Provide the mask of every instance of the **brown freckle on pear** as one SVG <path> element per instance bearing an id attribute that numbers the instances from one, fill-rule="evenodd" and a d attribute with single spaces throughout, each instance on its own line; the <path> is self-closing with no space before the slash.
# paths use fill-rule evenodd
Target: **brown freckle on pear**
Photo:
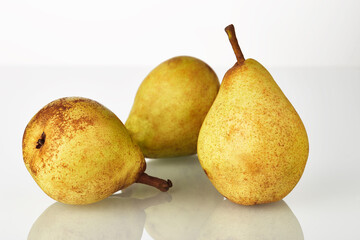
<path id="1" fill-rule="evenodd" d="M 31 173 L 35 176 L 37 175 L 37 171 L 36 167 L 32 164 L 30 164 L 30 169 Z"/>

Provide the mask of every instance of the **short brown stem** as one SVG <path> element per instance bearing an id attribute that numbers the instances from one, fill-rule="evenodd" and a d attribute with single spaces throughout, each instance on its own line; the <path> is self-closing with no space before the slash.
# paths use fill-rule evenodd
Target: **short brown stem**
<path id="1" fill-rule="evenodd" d="M 144 173 L 138 178 L 137 183 L 140 183 L 149 185 L 155 187 L 161 191 L 164 192 L 168 191 L 171 186 L 172 188 L 172 183 L 169 179 L 166 181 L 162 179 L 155 177 L 149 176 L 148 174 Z"/>
<path id="2" fill-rule="evenodd" d="M 245 60 L 245 59 L 242 52 L 237 40 L 235 32 L 235 28 L 234 28 L 233 24 L 226 26 L 225 30 L 228 36 L 234 52 L 236 56 L 238 64 L 241 65 Z"/>

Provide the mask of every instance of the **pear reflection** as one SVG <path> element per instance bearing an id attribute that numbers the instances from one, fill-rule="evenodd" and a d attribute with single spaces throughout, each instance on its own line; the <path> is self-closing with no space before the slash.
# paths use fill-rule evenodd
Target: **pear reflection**
<path id="1" fill-rule="evenodd" d="M 297 219 L 285 202 L 281 201 L 273 203 L 254 206 L 244 206 L 238 205 L 227 200 L 225 200 L 220 204 L 218 206 L 201 230 L 198 239 L 220 239 L 224 240 L 231 239 L 258 240 L 275 239 L 279 240 L 286 239 L 299 240 L 304 238 L 301 227 Z"/>
<path id="2" fill-rule="evenodd" d="M 224 199 L 213 186 L 202 169 L 196 155 L 187 157 L 151 160 L 147 162 L 147 171 L 150 175 L 172 180 L 174 186 L 166 193 L 160 193 L 157 189 L 141 184 L 133 184 L 120 194 L 114 195 L 98 203 L 82 206 L 75 206 L 56 203 L 52 205 L 37 219 L 29 233 L 28 239 L 98 239 L 141 239 L 144 227 L 150 236 L 155 240 L 198 239 L 247 239 L 251 240 L 262 239 L 304 239 L 301 227 L 296 217 L 284 201 L 254 206 L 244 206 L 236 204 Z"/>
<path id="3" fill-rule="evenodd" d="M 159 193 L 155 196 L 150 198 L 140 199 L 122 197 L 122 194 L 117 194 L 97 203 L 81 206 L 68 205 L 57 202 L 46 209 L 33 225 L 27 238 L 33 240 L 33 239 L 40 240 L 44 239 L 48 240 L 55 239 L 92 239 L 96 240 L 105 239 L 141 239 L 143 231 L 146 216 L 144 211 L 147 207 L 170 201 L 172 197 L 165 193 Z"/>
<path id="4" fill-rule="evenodd" d="M 218 193 L 209 180 L 202 169 L 196 155 L 193 156 L 165 159 L 150 160 L 147 165 L 147 172 L 152 175 L 163 178 L 170 178 L 173 183 L 173 187 L 168 192 L 171 196 L 172 200 L 170 202 L 156 206 L 153 206 L 146 209 L 146 219 L 145 228 L 151 237 L 157 240 L 162 239 L 166 240 L 181 239 L 196 239 L 202 226 L 204 225 L 215 209 L 217 205 L 223 201 L 223 196 Z M 125 191 L 131 191 L 132 196 L 138 197 L 146 192 L 150 196 L 156 193 L 157 190 L 137 184 L 132 186 Z"/>

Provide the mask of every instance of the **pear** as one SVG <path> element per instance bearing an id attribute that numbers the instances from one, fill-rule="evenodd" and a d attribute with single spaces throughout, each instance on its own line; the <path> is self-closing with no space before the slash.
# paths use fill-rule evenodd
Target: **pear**
<path id="1" fill-rule="evenodd" d="M 198 154 L 199 160 L 205 172 L 217 190 L 228 199 L 238 204 L 251 205 L 277 201 L 285 197 L 295 187 L 302 175 L 308 158 L 309 146 L 306 130 L 297 112 L 276 83 L 268 71 L 258 62 L 252 59 L 245 60 L 237 41 L 233 24 L 225 28 L 237 58 L 237 63 L 230 69 L 226 73 L 221 84 L 219 92 L 201 127 L 198 142 Z"/>
<path id="2" fill-rule="evenodd" d="M 125 125 L 134 140 L 140 147 L 145 156 L 151 158 L 172 157 L 190 155 L 196 153 L 198 135 L 203 121 L 217 94 L 219 87 L 219 81 L 215 73 L 207 64 L 200 60 L 192 57 L 184 56 L 179 56 L 168 60 L 162 63 L 150 72 L 139 87 L 130 113 Z"/>
<path id="3" fill-rule="evenodd" d="M 146 164 L 141 150 L 132 140 L 125 127 L 115 114 L 105 107 L 97 102 L 89 99 L 76 97 L 69 97 L 56 100 L 43 107 L 29 122 L 24 132 L 22 145 L 24 162 L 28 171 L 42 190 L 53 199 L 67 204 L 88 204 L 102 200 L 119 190 L 125 188 L 133 183 L 138 182 L 154 186 L 165 192 L 171 187 L 171 180 L 166 181 L 149 176 L 145 172 Z"/>

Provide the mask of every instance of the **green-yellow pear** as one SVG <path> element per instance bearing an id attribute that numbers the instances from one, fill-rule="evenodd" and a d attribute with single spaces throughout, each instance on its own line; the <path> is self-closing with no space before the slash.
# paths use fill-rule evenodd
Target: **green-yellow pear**
<path id="1" fill-rule="evenodd" d="M 306 130 L 297 112 L 276 83 L 268 71 L 259 63 L 252 59 L 245 60 L 238 45 L 233 25 L 225 28 L 237 58 L 237 63 L 225 74 L 217 97 L 207 115 L 201 128 L 198 141 L 198 152 L 199 160 L 204 170 L 215 187 L 219 192 L 233 202 L 245 205 L 251 205 L 272 202 L 282 199 L 295 187 L 302 175 L 308 158 L 309 146 Z"/>
<path id="2" fill-rule="evenodd" d="M 125 127 L 115 114 L 102 105 L 90 99 L 75 97 L 57 99 L 44 107 L 31 119 L 26 128 L 23 137 L 23 156 L 26 167 L 31 175 L 42 190 L 53 199 L 67 204 L 87 204 L 99 201 L 119 190 L 125 188 L 135 182 L 144 183 L 158 188 L 163 191 L 167 191 L 171 185 L 171 181 L 166 181 L 149 176 L 145 173 L 146 164 L 140 149 L 132 140 Z"/>
<path id="3" fill-rule="evenodd" d="M 185 155 L 196 154 L 198 134 L 203 121 L 217 94 L 219 87 L 219 81 L 215 73 L 207 64 L 200 60 L 192 57 L 184 56 L 180 56 L 168 60 L 162 63 L 153 70 L 143 81 L 138 90 L 130 113 L 125 125 L 132 137 L 139 146 L 146 157 L 154 158 L 184 156 Z"/>

